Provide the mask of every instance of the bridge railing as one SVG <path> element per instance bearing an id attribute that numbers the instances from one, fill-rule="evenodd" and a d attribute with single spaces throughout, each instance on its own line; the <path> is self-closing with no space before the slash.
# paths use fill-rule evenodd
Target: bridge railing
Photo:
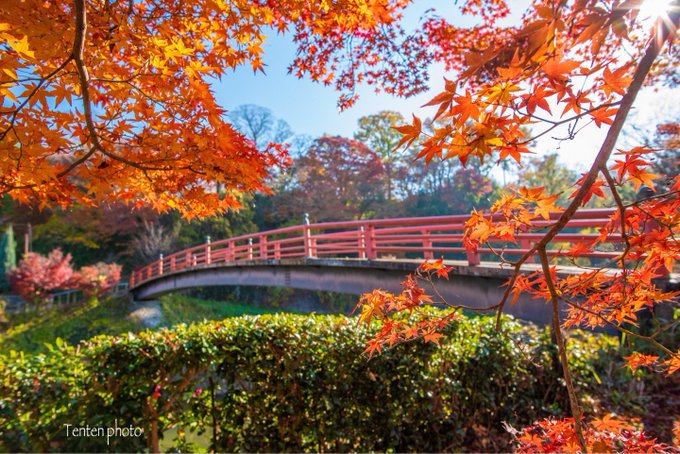
<path id="1" fill-rule="evenodd" d="M 532 231 L 515 235 L 516 242 L 496 242 L 473 253 L 463 247 L 463 236 L 468 215 L 439 216 L 431 217 L 384 219 L 304 224 L 229 238 L 196 246 L 168 255 L 133 272 L 130 281 L 130 288 L 159 276 L 184 270 L 222 264 L 244 263 L 259 260 L 275 260 L 301 258 L 352 258 L 369 260 L 406 258 L 417 259 L 426 259 L 455 254 L 466 258 L 470 266 L 478 265 L 483 257 L 493 259 L 499 251 L 514 258 L 527 252 L 561 214 L 552 212 L 549 220 L 535 222 Z M 609 209 L 578 211 L 563 231 L 555 237 L 548 252 L 550 256 L 566 255 L 567 243 L 571 244 L 592 239 L 600 235 L 599 230 L 607 224 L 615 210 Z M 598 260 L 615 258 L 621 242 L 620 236 L 613 234 L 607 237 L 603 250 L 582 254 L 581 257 Z"/>

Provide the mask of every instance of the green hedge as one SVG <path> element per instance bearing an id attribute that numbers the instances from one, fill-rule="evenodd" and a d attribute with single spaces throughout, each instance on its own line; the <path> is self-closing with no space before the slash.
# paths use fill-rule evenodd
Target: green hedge
<path id="1" fill-rule="evenodd" d="M 191 434 L 201 434 L 206 446 L 217 451 L 446 451 L 462 449 L 508 450 L 509 438 L 502 424 L 523 425 L 557 410 L 561 405 L 546 408 L 545 397 L 554 402 L 562 391 L 552 363 L 548 336 L 511 320 L 505 323 L 506 336 L 495 333 L 492 319 L 476 318 L 453 324 L 441 348 L 420 342 L 402 345 L 369 360 L 362 352 L 370 332 L 356 325 L 356 320 L 338 316 L 307 316 L 286 314 L 245 317 L 119 337 L 101 336 L 75 349 L 60 342 L 51 354 L 30 356 L 18 354 L 0 358 L 0 451 L 137 451 L 157 446 L 154 434 L 167 435 L 161 446 L 196 450 Z M 113 437 L 108 442 L 102 437 L 66 437 L 66 426 L 112 427 L 116 424 L 144 428 L 142 437 Z M 513 338 L 525 341 L 522 350 Z"/>

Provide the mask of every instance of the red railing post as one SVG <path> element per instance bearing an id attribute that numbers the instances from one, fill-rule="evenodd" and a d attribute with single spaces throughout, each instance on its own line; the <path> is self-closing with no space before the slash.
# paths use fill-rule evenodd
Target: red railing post
<path id="1" fill-rule="evenodd" d="M 423 248 L 424 258 L 427 260 L 433 259 L 434 253 L 433 255 L 431 238 L 429 235 L 429 231 L 427 230 L 422 230 L 421 233 L 423 236 Z"/>
<path id="2" fill-rule="evenodd" d="M 281 255 L 280 244 L 281 243 L 277 242 L 274 245 L 274 258 L 278 260 L 281 259 Z"/>
<path id="3" fill-rule="evenodd" d="M 171 272 L 174 272 L 176 268 L 176 257 L 174 253 L 170 258 L 170 268 Z"/>
<path id="4" fill-rule="evenodd" d="M 228 244 L 228 247 L 226 256 L 226 260 L 229 261 L 235 261 L 235 242 L 234 240 L 230 240 Z"/>
<path id="5" fill-rule="evenodd" d="M 306 224 L 303 228 L 304 253 L 305 257 L 311 257 L 310 236 L 309 228 Z"/>
<path id="6" fill-rule="evenodd" d="M 365 227 L 360 225 L 359 230 L 358 242 L 359 252 L 359 258 L 363 259 L 367 259 L 366 242 L 366 234 Z"/>
<path id="7" fill-rule="evenodd" d="M 480 264 L 480 256 L 478 251 L 476 251 L 466 250 L 466 254 L 469 267 L 470 266 L 476 266 Z"/>
<path id="8" fill-rule="evenodd" d="M 366 258 L 369 260 L 373 260 L 377 259 L 377 253 L 375 239 L 375 234 L 374 227 L 369 224 L 366 228 L 365 232 L 366 242 Z"/>
<path id="9" fill-rule="evenodd" d="M 260 259 L 266 260 L 268 255 L 267 235 L 260 235 L 259 239 L 260 251 Z"/>
<path id="10" fill-rule="evenodd" d="M 192 266 L 192 256 L 191 252 L 187 251 L 185 254 L 185 268 L 188 268 Z"/>
<path id="11" fill-rule="evenodd" d="M 304 247 L 305 257 L 315 257 L 315 243 L 314 245 L 309 224 L 310 224 L 308 212 L 304 216 L 303 235 Z"/>

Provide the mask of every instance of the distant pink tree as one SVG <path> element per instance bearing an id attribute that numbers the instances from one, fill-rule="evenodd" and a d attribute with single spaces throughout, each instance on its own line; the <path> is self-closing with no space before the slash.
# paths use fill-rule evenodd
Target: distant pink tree
<path id="1" fill-rule="evenodd" d="M 72 288 L 78 281 L 78 274 L 74 272 L 71 262 L 71 254 L 64 255 L 60 249 L 54 249 L 46 256 L 31 252 L 27 253 L 16 268 L 9 273 L 9 277 L 12 290 L 22 296 L 27 302 L 40 305 L 45 303 L 50 293 L 59 289 Z"/>
<path id="2" fill-rule="evenodd" d="M 111 290 L 120 280 L 122 267 L 116 263 L 108 264 L 99 261 L 97 264 L 83 267 L 79 270 L 79 277 L 78 288 L 82 289 L 87 296 L 99 296 Z"/>

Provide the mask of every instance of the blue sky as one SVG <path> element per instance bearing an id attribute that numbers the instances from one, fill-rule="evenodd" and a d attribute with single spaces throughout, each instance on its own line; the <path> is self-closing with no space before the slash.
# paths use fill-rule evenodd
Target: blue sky
<path id="1" fill-rule="evenodd" d="M 339 94 L 330 86 L 324 86 L 306 79 L 299 79 L 286 73 L 288 66 L 295 58 L 295 47 L 289 37 L 274 34 L 268 37 L 264 47 L 265 51 L 266 74 L 256 74 L 247 66 L 225 76 L 214 87 L 218 101 L 229 111 L 242 104 L 254 104 L 269 108 L 276 117 L 287 121 L 295 133 L 317 137 L 324 134 L 353 136 L 359 118 L 383 110 L 397 110 L 409 119 L 413 113 L 422 118 L 433 115 L 433 110 L 420 108 L 443 88 L 443 79 L 446 75 L 441 66 L 431 66 L 430 71 L 430 91 L 408 99 L 404 99 L 382 94 L 375 94 L 371 87 L 363 86 L 358 89 L 360 99 L 353 108 L 339 113 L 336 104 Z M 548 137 L 537 143 L 536 153 L 546 153 L 558 151 L 562 162 L 577 170 L 586 170 L 597 152 L 607 131 L 593 127 L 582 130 L 573 141 L 559 142 Z M 631 120 L 644 127 L 653 128 L 656 123 L 665 119 L 680 118 L 680 90 L 664 90 L 656 91 L 649 89 L 639 95 Z M 415 27 L 424 11 L 433 6 L 441 16 L 449 17 L 458 13 L 453 1 L 427 0 L 417 2 L 408 9 L 405 18 L 407 26 Z M 509 21 L 518 21 L 528 4 L 528 0 L 510 1 L 512 16 Z M 566 135 L 566 131 L 556 131 L 556 135 Z"/>

